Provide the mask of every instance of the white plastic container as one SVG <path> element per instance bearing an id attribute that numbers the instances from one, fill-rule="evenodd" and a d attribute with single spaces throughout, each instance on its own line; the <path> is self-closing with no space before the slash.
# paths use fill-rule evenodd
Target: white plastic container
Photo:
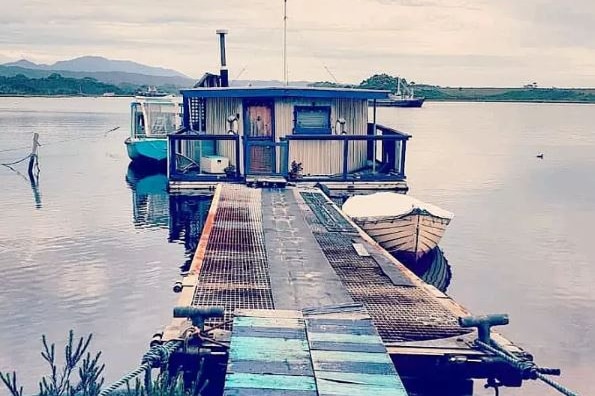
<path id="1" fill-rule="evenodd" d="M 202 172 L 216 174 L 225 173 L 224 169 L 229 166 L 229 159 L 226 157 L 214 155 L 206 156 L 201 157 L 200 162 L 200 167 Z"/>

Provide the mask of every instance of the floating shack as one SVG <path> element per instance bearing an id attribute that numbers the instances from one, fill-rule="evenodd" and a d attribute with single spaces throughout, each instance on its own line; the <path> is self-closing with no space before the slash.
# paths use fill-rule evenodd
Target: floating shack
<path id="1" fill-rule="evenodd" d="M 376 123 L 375 101 L 386 98 L 389 92 L 372 90 L 290 87 L 209 87 L 183 90 L 183 127 L 168 136 L 168 173 L 170 189 L 175 190 L 211 185 L 224 181 L 249 182 L 264 180 L 282 180 L 304 183 L 326 183 L 333 186 L 369 187 L 371 182 L 381 189 L 406 190 L 405 162 L 406 144 L 410 135 Z M 372 102 L 372 109 L 368 110 L 368 101 Z"/>

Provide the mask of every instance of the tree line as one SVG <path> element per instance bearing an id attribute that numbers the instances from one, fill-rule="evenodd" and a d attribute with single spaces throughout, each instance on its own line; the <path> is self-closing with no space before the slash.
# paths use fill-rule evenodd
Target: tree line
<path id="1" fill-rule="evenodd" d="M 54 95 L 77 96 L 100 96 L 105 94 L 124 95 L 132 95 L 147 91 L 148 86 L 144 85 L 124 84 L 119 86 L 102 82 L 90 77 L 80 78 L 74 78 L 64 77 L 58 73 L 54 73 L 46 77 L 40 78 L 30 78 L 22 74 L 19 74 L 11 77 L 5 76 L 0 76 L 0 95 L 45 95 L 49 96 Z M 165 92 L 170 92 L 173 87 L 166 87 Z"/>

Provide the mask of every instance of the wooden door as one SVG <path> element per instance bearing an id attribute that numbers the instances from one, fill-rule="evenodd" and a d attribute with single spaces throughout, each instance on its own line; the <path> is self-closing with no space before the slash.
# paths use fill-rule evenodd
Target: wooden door
<path id="1" fill-rule="evenodd" d="M 247 174 L 275 174 L 275 142 L 274 125 L 273 102 L 251 102 L 245 108 L 245 126 L 247 169 Z"/>

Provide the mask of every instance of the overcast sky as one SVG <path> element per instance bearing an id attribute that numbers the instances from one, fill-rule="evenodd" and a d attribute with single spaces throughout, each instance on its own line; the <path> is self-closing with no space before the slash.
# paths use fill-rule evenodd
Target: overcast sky
<path id="1" fill-rule="evenodd" d="M 595 86 L 595 0 L 288 0 L 288 59 L 290 80 L 359 82 L 376 72 L 384 72 L 418 82 L 450 86 L 519 86 L 536 80 L 540 86 Z M 250 79 L 282 79 L 283 0 L 222 0 L 218 2 L 198 0 L 179 1 L 127 0 L 109 2 L 104 0 L 3 0 L 0 22 L 0 63 L 24 58 L 37 62 L 49 63 L 84 55 L 97 55 L 175 69 L 193 77 L 218 69 L 218 44 L 215 29 L 228 28 L 228 60 L 231 78 Z"/>

